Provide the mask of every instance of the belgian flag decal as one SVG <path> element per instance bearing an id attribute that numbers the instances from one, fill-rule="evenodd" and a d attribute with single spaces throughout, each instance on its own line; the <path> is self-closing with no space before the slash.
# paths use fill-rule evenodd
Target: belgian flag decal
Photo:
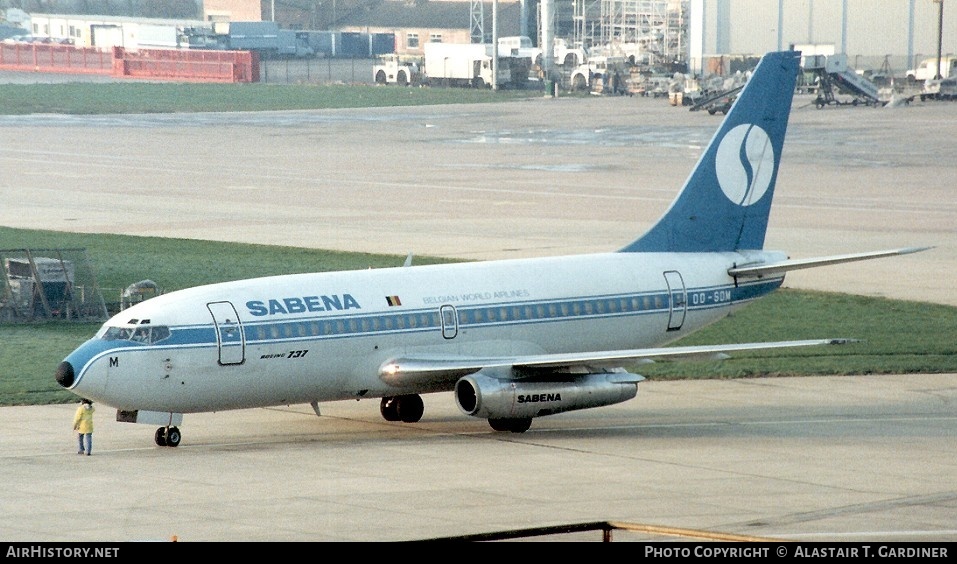
<path id="1" fill-rule="evenodd" d="M 387 295 L 386 300 L 389 306 L 402 306 L 399 296 L 388 296 Z"/>

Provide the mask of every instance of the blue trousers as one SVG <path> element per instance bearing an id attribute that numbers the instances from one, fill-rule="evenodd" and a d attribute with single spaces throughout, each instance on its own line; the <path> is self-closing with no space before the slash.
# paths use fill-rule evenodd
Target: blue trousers
<path id="1" fill-rule="evenodd" d="M 84 449 L 87 455 L 91 454 L 92 446 L 92 433 L 78 433 L 78 453 L 83 455 Z M 84 438 L 85 440 L 85 450 L 84 447 Z"/>

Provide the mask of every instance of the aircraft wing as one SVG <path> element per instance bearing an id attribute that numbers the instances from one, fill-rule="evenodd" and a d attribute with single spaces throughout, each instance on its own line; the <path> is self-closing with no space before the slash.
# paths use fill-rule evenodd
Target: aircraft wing
<path id="1" fill-rule="evenodd" d="M 729 275 L 735 277 L 752 277 L 757 278 L 784 273 L 789 271 L 850 262 L 915 253 L 926 250 L 933 247 L 911 247 L 907 248 L 823 257 L 804 259 L 786 260 L 773 263 L 765 263 L 736 266 L 728 270 Z"/>
<path id="2" fill-rule="evenodd" d="M 789 341 L 651 348 L 593 352 L 512 356 L 508 357 L 481 357 L 434 355 L 408 356 L 392 359 L 382 364 L 379 369 L 379 377 L 388 384 L 400 387 L 422 385 L 433 385 L 446 381 L 451 386 L 460 377 L 478 372 L 483 369 L 510 368 L 518 370 L 587 368 L 592 369 L 619 367 L 623 364 L 649 362 L 660 359 L 703 360 L 719 360 L 728 358 L 728 353 L 744 351 L 810 346 L 846 344 L 855 340 L 849 339 L 818 339 Z"/>

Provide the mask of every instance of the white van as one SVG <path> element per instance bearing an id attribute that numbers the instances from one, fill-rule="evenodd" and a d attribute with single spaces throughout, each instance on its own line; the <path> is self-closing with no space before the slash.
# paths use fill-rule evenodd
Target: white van
<path id="1" fill-rule="evenodd" d="M 916 81 L 923 81 L 935 78 L 936 74 L 935 69 L 938 59 L 937 57 L 926 58 L 914 69 L 907 70 L 906 75 L 909 80 Z M 940 70 L 941 78 L 947 78 L 951 76 L 957 76 L 957 56 L 948 55 L 940 57 Z"/>

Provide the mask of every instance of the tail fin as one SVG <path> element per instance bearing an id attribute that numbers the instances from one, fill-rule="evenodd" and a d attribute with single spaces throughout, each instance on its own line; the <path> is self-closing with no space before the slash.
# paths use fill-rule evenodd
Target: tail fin
<path id="1" fill-rule="evenodd" d="M 759 63 L 677 197 L 663 217 L 645 234 L 621 250 L 625 252 L 714 252 L 763 248 L 770 209 L 800 61 L 800 51 L 783 51 L 766 54 Z"/>

